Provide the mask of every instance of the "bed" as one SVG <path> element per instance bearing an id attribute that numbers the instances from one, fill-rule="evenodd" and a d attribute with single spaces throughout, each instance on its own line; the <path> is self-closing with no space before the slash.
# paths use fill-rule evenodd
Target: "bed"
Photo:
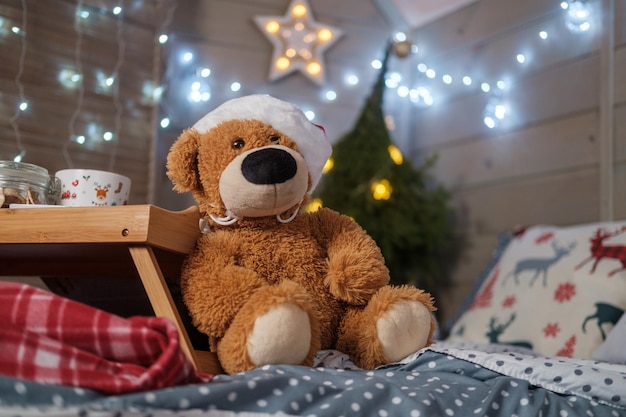
<path id="1" fill-rule="evenodd" d="M 626 416 L 626 273 L 626 222 L 609 222 L 564 227 L 536 226 L 502 234 L 491 259 L 454 321 L 442 326 L 442 336 L 435 344 L 412 354 L 402 361 L 373 370 L 360 370 L 340 351 L 320 351 L 313 367 L 271 365 L 234 375 L 208 375 L 196 373 L 186 365 L 169 380 L 153 373 L 142 380 L 148 384 L 114 393 L 92 388 L 87 384 L 59 384 L 43 383 L 35 378 L 17 378 L 6 373 L 0 377 L 0 415 L 58 416 L 286 416 L 474 416 L 613 417 Z M 184 363 L 184 356 L 174 356 Z"/>

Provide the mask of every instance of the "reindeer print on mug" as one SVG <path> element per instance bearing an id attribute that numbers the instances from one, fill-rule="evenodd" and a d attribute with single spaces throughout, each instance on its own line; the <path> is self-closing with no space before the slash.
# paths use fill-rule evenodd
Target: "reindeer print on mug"
<path id="1" fill-rule="evenodd" d="M 94 181 L 95 201 L 92 201 L 92 205 L 97 206 L 103 206 L 107 205 L 106 198 L 107 200 L 107 195 L 111 187 L 111 184 L 101 185 Z"/>

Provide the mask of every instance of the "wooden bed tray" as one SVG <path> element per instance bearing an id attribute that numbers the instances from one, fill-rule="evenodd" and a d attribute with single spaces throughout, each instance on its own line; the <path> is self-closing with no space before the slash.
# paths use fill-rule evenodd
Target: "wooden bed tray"
<path id="1" fill-rule="evenodd" d="M 0 209 L 0 276 L 41 276 L 53 292 L 62 293 L 59 282 L 68 282 L 88 286 L 90 278 L 111 281 L 106 287 L 113 291 L 119 291 L 126 279 L 139 279 L 155 315 L 171 319 L 179 329 L 181 346 L 198 370 L 211 373 L 223 373 L 215 353 L 194 348 L 176 303 L 172 296 L 166 277 L 178 280 L 182 263 L 186 255 L 191 252 L 200 233 L 198 224 L 199 214 L 196 206 L 177 212 L 168 211 L 152 205 L 133 205 L 105 207 L 70 207 L 8 208 Z"/>

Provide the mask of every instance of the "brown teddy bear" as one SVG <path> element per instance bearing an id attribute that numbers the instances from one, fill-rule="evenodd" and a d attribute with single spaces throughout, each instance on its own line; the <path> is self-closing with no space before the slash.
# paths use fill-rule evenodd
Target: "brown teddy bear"
<path id="1" fill-rule="evenodd" d="M 434 324 L 431 313 L 434 309 L 430 295 L 412 286 L 393 287 L 388 285 L 389 273 L 379 248 L 360 226 L 348 217 L 326 208 L 310 213 L 300 210 L 321 177 L 323 166 L 332 150 L 322 127 L 312 124 L 296 106 L 266 95 L 251 95 L 225 102 L 182 133 L 172 147 L 167 158 L 168 174 L 178 192 L 192 192 L 207 226 L 194 251 L 186 260 L 181 279 L 183 298 L 195 326 L 209 337 L 212 350 L 216 352 L 226 373 L 235 373 L 267 364 L 299 364 L 311 366 L 318 349 L 336 349 L 347 354 L 360 368 L 371 368 L 398 360 L 431 343 Z"/>

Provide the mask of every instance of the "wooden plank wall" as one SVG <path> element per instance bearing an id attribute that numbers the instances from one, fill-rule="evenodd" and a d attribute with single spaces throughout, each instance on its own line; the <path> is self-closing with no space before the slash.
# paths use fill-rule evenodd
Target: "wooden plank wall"
<path id="1" fill-rule="evenodd" d="M 64 168 L 89 168 L 115 171 L 132 179 L 130 203 L 148 203 L 151 155 L 155 134 L 155 106 L 143 93 L 144 84 L 152 82 L 159 83 L 162 66 L 155 37 L 174 6 L 174 0 L 159 0 L 128 3 L 120 18 L 112 13 L 112 8 L 125 2 L 109 0 L 0 0 L 0 159 L 10 160 L 19 153 L 18 134 L 27 153 L 23 160 L 46 168 L 52 173 Z M 82 66 L 84 92 L 81 105 L 78 87 L 64 87 L 58 77 L 63 69 L 76 70 Z M 99 86 L 97 73 L 112 74 L 118 66 L 118 99 L 113 90 L 105 91 Z M 71 139 L 71 125 L 77 135 L 88 135 L 85 144 L 80 145 Z M 30 103 L 28 109 L 15 117 L 17 105 L 23 97 Z M 118 132 L 118 137 L 109 142 L 102 141 L 101 134 L 105 131 Z M 14 26 L 22 28 L 26 22 L 25 35 L 17 35 L 10 30 Z M 88 18 L 77 17 L 77 5 L 90 13 Z M 97 135 L 93 137 L 88 136 L 90 125 Z M 17 132 L 9 121 L 14 118 Z M 20 83 L 24 91 L 20 95 Z M 20 64 L 24 70 L 19 74 Z"/>
<path id="2" fill-rule="evenodd" d="M 467 294 L 490 257 L 499 232 L 521 225 L 544 224 L 567 225 L 598 221 L 612 211 L 614 218 L 626 219 L 626 1 L 616 1 L 612 11 L 612 1 L 591 1 L 595 18 L 590 32 L 574 34 L 567 30 L 559 2 L 499 0 L 483 0 L 412 33 L 425 57 L 432 58 L 433 67 L 447 67 L 457 79 L 466 72 L 476 80 L 504 80 L 507 86 L 502 95 L 510 112 L 500 128 L 488 129 L 482 121 L 482 112 L 490 97 L 477 88 L 451 87 L 441 95 L 443 102 L 414 112 L 413 156 L 417 160 L 434 153 L 440 155 L 434 173 L 452 192 L 459 222 L 457 230 L 465 245 L 454 272 L 450 288 L 442 293 L 439 300 L 444 320 L 453 317 L 456 308 Z M 607 96 L 603 89 L 609 74 L 614 74 L 613 125 L 603 127 L 600 120 L 609 120 L 600 104 Z M 614 178 L 608 207 L 601 207 L 601 170 L 606 168 Z M 606 50 L 608 19 L 615 19 L 615 40 L 612 50 Z M 603 142 L 611 146 L 608 167 L 599 156 Z M 606 54 L 614 53 L 613 66 L 607 69 L 601 65 Z M 524 52 L 528 59 L 524 66 L 515 61 L 517 52 Z M 547 30 L 550 36 L 544 41 L 537 36 L 540 30 Z M 607 142 L 607 132 L 613 132 L 614 145 Z"/>

